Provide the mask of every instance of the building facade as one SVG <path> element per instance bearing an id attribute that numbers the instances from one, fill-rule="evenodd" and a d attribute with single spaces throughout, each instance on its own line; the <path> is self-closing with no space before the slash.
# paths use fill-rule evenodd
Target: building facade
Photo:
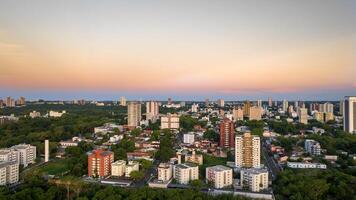
<path id="1" fill-rule="evenodd" d="M 184 164 L 180 164 L 174 165 L 173 170 L 174 171 L 173 175 L 174 179 L 176 179 L 179 184 L 188 184 L 190 181 L 199 179 L 199 170 L 198 166 L 192 163 L 182 163 Z"/>
<path id="2" fill-rule="evenodd" d="M 235 129 L 234 122 L 227 118 L 224 118 L 222 122 L 220 124 L 220 147 L 232 148 L 234 147 L 234 143 Z"/>
<path id="3" fill-rule="evenodd" d="M 125 175 L 126 161 L 124 160 L 118 160 L 112 163 L 111 164 L 111 174 L 112 176 L 116 176 L 118 177 L 123 176 Z"/>
<path id="4" fill-rule="evenodd" d="M 344 100 L 343 110 L 344 122 L 344 131 L 346 132 L 355 134 L 356 132 L 356 96 L 346 96 Z"/>
<path id="5" fill-rule="evenodd" d="M 102 178 L 111 175 L 111 164 L 112 164 L 114 160 L 114 156 L 113 152 L 109 151 L 98 150 L 94 150 L 94 151 L 88 153 L 88 176 L 91 177 L 98 177 Z"/>
<path id="6" fill-rule="evenodd" d="M 169 112 L 166 116 L 162 116 L 161 119 L 161 129 L 179 129 L 179 116 L 176 114 L 171 114 Z"/>
<path id="7" fill-rule="evenodd" d="M 5 185 L 17 183 L 19 180 L 19 163 L 14 161 L 1 161 L 0 164 L 0 185 Z"/>
<path id="8" fill-rule="evenodd" d="M 239 168 L 259 168 L 260 166 L 260 137 L 251 135 L 251 133 L 249 132 L 245 132 L 243 136 L 236 136 L 235 141 L 235 166 Z"/>
<path id="9" fill-rule="evenodd" d="M 264 169 L 256 169 L 252 168 L 250 169 L 245 169 L 241 170 L 240 175 L 241 180 L 241 184 L 242 188 L 248 188 L 250 191 L 255 192 L 260 192 L 258 191 L 264 190 L 268 188 L 268 170 Z"/>
<path id="10" fill-rule="evenodd" d="M 155 101 L 148 101 L 150 102 L 146 102 L 146 119 L 149 120 L 154 121 L 154 122 L 158 119 L 159 115 L 159 103 Z"/>
<path id="11" fill-rule="evenodd" d="M 165 182 L 171 180 L 171 179 L 173 175 L 173 168 L 171 164 L 169 163 L 160 163 L 157 170 L 158 170 L 158 180 Z"/>
<path id="12" fill-rule="evenodd" d="M 215 166 L 206 168 L 206 182 L 208 183 L 212 183 L 214 186 L 214 188 L 222 188 L 227 187 L 232 185 L 233 181 L 233 172 L 231 168 L 225 166 L 219 165 Z"/>
<path id="13" fill-rule="evenodd" d="M 129 102 L 128 105 L 128 126 L 131 127 L 136 127 L 140 125 L 141 117 L 141 104 L 138 102 Z"/>

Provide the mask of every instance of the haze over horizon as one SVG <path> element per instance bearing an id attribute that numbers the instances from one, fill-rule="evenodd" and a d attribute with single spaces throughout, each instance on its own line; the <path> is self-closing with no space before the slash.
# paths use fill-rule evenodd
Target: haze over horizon
<path id="1" fill-rule="evenodd" d="M 121 96 L 125 96 L 129 99 L 149 99 L 166 100 L 168 96 L 176 100 L 198 100 L 223 98 L 227 100 L 261 99 L 265 100 L 270 96 L 275 99 L 302 100 L 337 100 L 347 95 L 356 95 L 356 60 L 355 56 L 356 34 L 356 1 L 334 1 L 330 0 L 308 1 L 242 1 L 120 1 L 106 0 L 98 2 L 94 1 L 53 1 L 37 0 L 18 2 L 9 0 L 1 0 L 0 5 L 0 97 L 13 96 L 24 96 L 30 99 L 68 100 L 76 99 L 116 100 Z"/>

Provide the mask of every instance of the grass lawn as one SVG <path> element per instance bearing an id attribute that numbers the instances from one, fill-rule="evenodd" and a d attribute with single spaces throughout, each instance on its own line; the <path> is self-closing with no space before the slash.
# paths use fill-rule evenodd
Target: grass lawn
<path id="1" fill-rule="evenodd" d="M 61 160 L 57 160 L 50 162 L 47 164 L 41 167 L 40 166 L 40 171 L 43 173 L 50 175 L 60 175 L 65 172 L 68 171 L 68 160 L 66 159 L 59 159 Z"/>

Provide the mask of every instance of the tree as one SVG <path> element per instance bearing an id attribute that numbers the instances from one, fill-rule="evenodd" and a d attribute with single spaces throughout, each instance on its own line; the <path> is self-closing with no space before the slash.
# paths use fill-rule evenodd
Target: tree
<path id="1" fill-rule="evenodd" d="M 135 137 L 139 136 L 141 133 L 141 128 L 136 128 L 131 131 L 131 135 Z"/>
<path id="2" fill-rule="evenodd" d="M 219 142 L 220 137 L 221 136 L 214 131 L 215 130 L 210 129 L 208 130 L 205 132 L 204 132 L 203 136 L 204 138 L 215 142 Z"/>
<path id="3" fill-rule="evenodd" d="M 141 171 L 132 171 L 130 174 L 130 178 L 131 178 L 135 181 L 140 180 L 144 178 L 144 173 Z"/>
<path id="4" fill-rule="evenodd" d="M 159 140 L 160 132 L 159 130 L 154 130 L 151 135 L 150 138 L 151 141 L 158 141 Z"/>
<path id="5" fill-rule="evenodd" d="M 202 180 L 196 179 L 198 180 L 192 180 L 190 184 L 191 184 L 196 191 L 200 191 L 203 186 L 203 184 Z"/>
<path id="6" fill-rule="evenodd" d="M 163 162 L 167 161 L 172 157 L 174 156 L 175 152 L 173 149 L 173 144 L 172 135 L 170 130 L 166 129 L 167 130 L 163 130 L 164 135 L 160 138 L 160 145 L 159 149 L 156 154 L 156 158 Z"/>
<path id="7" fill-rule="evenodd" d="M 144 170 L 150 169 L 152 166 L 152 162 L 148 160 L 142 159 L 141 158 L 140 163 L 141 165 Z"/>

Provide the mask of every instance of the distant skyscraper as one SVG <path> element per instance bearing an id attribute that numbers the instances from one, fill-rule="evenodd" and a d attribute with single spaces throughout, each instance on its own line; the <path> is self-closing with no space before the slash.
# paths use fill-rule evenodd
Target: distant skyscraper
<path id="1" fill-rule="evenodd" d="M 269 97 L 268 102 L 268 106 L 271 107 L 273 106 L 272 99 L 273 98 Z"/>
<path id="2" fill-rule="evenodd" d="M 253 106 L 251 108 L 250 106 L 249 113 L 249 120 L 261 120 L 262 113 L 262 109 L 261 107 Z"/>
<path id="3" fill-rule="evenodd" d="M 278 107 L 278 101 L 273 102 L 275 103 L 275 107 Z"/>
<path id="4" fill-rule="evenodd" d="M 168 101 L 167 102 L 169 105 L 173 103 L 172 100 L 172 98 L 168 98 Z"/>
<path id="5" fill-rule="evenodd" d="M 319 104 L 319 112 L 327 113 L 329 112 L 333 113 L 333 104 L 329 103 L 325 103 L 323 104 Z"/>
<path id="6" fill-rule="evenodd" d="M 193 104 L 191 107 L 191 112 L 198 112 L 199 105 L 197 104 Z"/>
<path id="7" fill-rule="evenodd" d="M 240 107 L 236 109 L 235 107 L 233 110 L 233 119 L 236 120 L 243 120 L 243 111 Z"/>
<path id="8" fill-rule="evenodd" d="M 298 111 L 299 122 L 305 124 L 309 123 L 308 122 L 308 118 L 307 109 L 305 108 L 299 108 Z"/>
<path id="9" fill-rule="evenodd" d="M 347 132 L 355 134 L 356 132 L 356 96 L 346 96 L 344 102 L 344 110 L 343 114 L 344 118 L 344 131 Z"/>
<path id="10" fill-rule="evenodd" d="M 288 101 L 284 99 L 282 103 L 282 110 L 285 112 L 287 112 L 288 106 Z"/>
<path id="11" fill-rule="evenodd" d="M 209 99 L 207 99 L 209 98 L 205 99 L 205 105 L 206 107 L 209 106 Z"/>
<path id="12" fill-rule="evenodd" d="M 121 98 L 120 96 L 120 105 L 122 106 L 126 106 L 126 98 L 122 96 Z"/>
<path id="13" fill-rule="evenodd" d="M 228 118 L 224 118 L 222 122 L 220 124 L 220 147 L 228 147 L 233 148 L 234 146 L 234 128 L 235 130 L 233 121 L 229 120 Z"/>
<path id="14" fill-rule="evenodd" d="M 299 103 L 300 102 L 296 101 L 294 103 L 294 108 L 297 110 L 299 107 Z"/>
<path id="15" fill-rule="evenodd" d="M 262 100 L 257 100 L 257 107 L 263 108 L 262 107 Z"/>
<path id="16" fill-rule="evenodd" d="M 141 104 L 137 102 L 129 102 L 128 105 L 128 126 L 133 127 L 139 126 L 141 119 Z"/>
<path id="17" fill-rule="evenodd" d="M 244 103 L 243 110 L 244 115 L 247 117 L 249 117 L 250 109 L 251 105 L 250 101 L 246 100 Z"/>
<path id="18" fill-rule="evenodd" d="M 159 111 L 159 103 L 154 101 L 148 101 L 150 102 L 146 102 L 146 118 L 147 120 L 156 121 L 158 119 Z"/>
<path id="19" fill-rule="evenodd" d="M 257 136 L 252 136 L 250 132 L 246 132 L 243 136 L 236 136 L 235 139 L 235 166 L 239 168 L 259 168 L 260 166 L 260 138 Z"/>
<path id="20" fill-rule="evenodd" d="M 9 97 L 7 97 L 6 100 L 6 106 L 9 107 L 15 107 L 15 100 L 13 98 Z"/>
<path id="21" fill-rule="evenodd" d="M 343 116 L 344 110 L 344 100 L 340 100 L 339 107 L 339 114 Z M 0 106 L 1 108 L 1 104 Z"/>
<path id="22" fill-rule="evenodd" d="M 25 99 L 24 97 L 20 97 L 17 102 L 19 102 L 16 104 L 21 105 L 25 105 L 26 104 Z"/>
<path id="23" fill-rule="evenodd" d="M 225 103 L 223 99 L 219 99 L 218 98 L 217 103 L 219 107 L 224 107 Z"/>

